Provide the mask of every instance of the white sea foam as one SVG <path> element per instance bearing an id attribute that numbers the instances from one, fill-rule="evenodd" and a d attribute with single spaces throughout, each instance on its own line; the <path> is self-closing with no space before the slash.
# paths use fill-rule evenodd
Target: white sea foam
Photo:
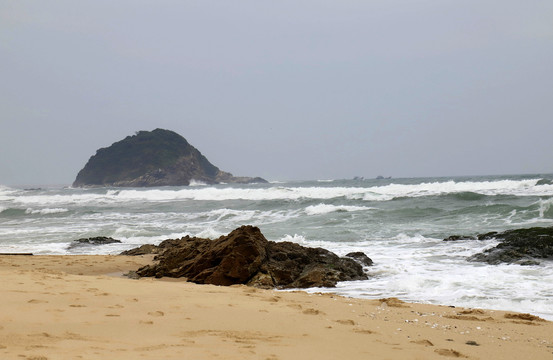
<path id="1" fill-rule="evenodd" d="M 198 180 L 193 179 L 191 180 L 190 181 L 189 187 L 190 186 L 205 186 L 208 184 L 206 183 Z"/>
<path id="2" fill-rule="evenodd" d="M 216 230 L 212 228 L 208 228 L 195 234 L 196 237 L 212 239 L 216 239 L 223 235 L 226 235 L 226 233 L 223 233 Z"/>
<path id="3" fill-rule="evenodd" d="M 457 182 L 453 181 L 411 184 L 391 184 L 383 186 L 363 187 L 309 187 L 275 186 L 267 188 L 258 188 L 214 187 L 198 186 L 190 188 L 176 189 L 141 189 L 109 190 L 103 193 L 81 192 L 70 194 L 38 195 L 18 196 L 12 201 L 22 204 L 53 205 L 60 204 L 114 203 L 134 201 L 173 201 L 186 200 L 209 201 L 236 200 L 248 200 L 252 201 L 271 200 L 330 199 L 344 197 L 348 199 L 355 199 L 371 201 L 386 201 L 401 197 L 416 197 L 471 192 L 486 195 L 547 196 L 553 196 L 553 185 L 536 185 L 537 179 L 528 180 L 507 180 L 472 182 Z"/>
<path id="4" fill-rule="evenodd" d="M 474 182 L 470 181 L 462 182 L 451 181 L 414 184 L 407 185 L 403 184 L 391 184 L 384 186 L 368 188 L 363 197 L 366 200 L 376 200 L 375 195 L 380 196 L 380 200 L 388 200 L 399 197 L 415 197 L 472 192 L 484 195 L 505 195 L 528 196 L 549 196 L 553 195 L 553 185 L 542 185 L 536 186 L 538 179 L 531 179 L 529 180 L 505 180 Z"/>
<path id="5" fill-rule="evenodd" d="M 497 241 L 463 241 L 447 242 L 418 235 L 413 237 L 400 233 L 396 238 L 385 241 L 369 241 L 364 243 L 335 243 L 329 242 L 316 246 L 323 246 L 341 255 L 351 251 L 364 251 L 376 264 L 368 269 L 369 279 L 365 281 L 343 282 L 333 289 L 319 288 L 306 290 L 310 292 L 333 292 L 348 296 L 374 299 L 393 296 L 408 301 L 481 308 L 527 312 L 553 320 L 553 313 L 550 300 L 553 295 L 553 264 L 548 262 L 536 267 L 527 267 L 516 265 L 504 265 L 490 266 L 486 264 L 466 262 L 466 257 L 485 250 L 496 245 Z M 302 235 L 288 238 L 299 243 L 306 241 Z"/>
<path id="6" fill-rule="evenodd" d="M 305 208 L 305 213 L 308 215 L 321 215 L 330 213 L 335 212 L 349 212 L 366 210 L 375 209 L 371 207 L 357 206 L 337 205 L 325 204 L 322 203 L 317 205 L 312 205 Z"/>
<path id="7" fill-rule="evenodd" d="M 16 189 L 13 189 L 3 185 L 0 185 L 0 201 L 3 201 L 10 200 L 14 197 L 12 196 L 18 192 Z"/>
<path id="8" fill-rule="evenodd" d="M 266 211 L 254 210 L 238 210 L 223 208 L 197 213 L 186 215 L 190 221 L 197 223 L 198 225 L 213 226 L 220 228 L 233 229 L 244 224 L 255 224 L 257 225 L 278 223 L 283 222 L 292 218 L 299 216 L 300 212 L 299 210 L 270 210 Z"/>
<path id="9" fill-rule="evenodd" d="M 118 194 L 118 198 L 124 200 L 144 200 L 155 201 L 178 200 L 204 200 L 211 201 L 234 200 L 251 200 L 255 201 L 268 200 L 297 200 L 303 198 L 315 198 L 328 199 L 347 195 L 364 190 L 363 189 L 347 188 L 291 187 L 283 187 L 279 186 L 270 188 L 211 188 L 171 190 L 151 190 L 147 191 L 137 190 L 123 190 Z"/>
<path id="10" fill-rule="evenodd" d="M 547 217 L 552 218 L 553 216 L 553 211 L 552 207 L 553 203 L 553 198 L 548 198 L 550 199 L 541 199 L 538 201 L 539 207 L 539 217 L 543 219 L 543 218 Z"/>
<path id="11" fill-rule="evenodd" d="M 27 208 L 25 212 L 27 214 L 39 214 L 44 215 L 51 214 L 68 212 L 69 210 L 65 208 L 51 208 L 37 209 Z"/>
<path id="12" fill-rule="evenodd" d="M 278 241 L 280 241 L 284 242 L 284 241 L 288 242 L 292 242 L 305 246 L 310 246 L 307 244 L 310 244 L 306 239 L 304 236 L 296 234 L 292 235 L 286 234 L 286 235 L 279 239 Z"/>
<path id="13" fill-rule="evenodd" d="M 68 254 L 67 248 L 67 244 L 63 243 L 46 243 L 42 244 L 38 243 L 30 243 L 28 244 L 15 244 L 7 246 L 1 246 L 0 249 L 1 252 L 12 253 L 32 253 L 36 255 L 64 255 Z"/>
<path id="14" fill-rule="evenodd" d="M 81 193 L 64 195 L 60 194 L 48 195 L 22 195 L 13 199 L 13 202 L 18 204 L 43 206 L 52 205 L 59 205 L 63 204 L 72 205 L 72 204 L 77 205 L 114 203 L 117 202 L 117 195 L 115 191 L 109 191 L 104 194 L 87 193 L 84 191 Z"/>
<path id="15" fill-rule="evenodd" d="M 198 216 L 200 217 L 204 216 L 208 217 L 209 221 L 218 222 L 222 221 L 226 219 L 232 219 L 236 221 L 245 222 L 249 221 L 254 218 L 257 218 L 258 211 L 252 210 L 237 210 L 225 208 L 217 209 L 206 212 L 199 213 Z"/>
<path id="16" fill-rule="evenodd" d="M 6 193 L 10 193 L 14 191 L 15 191 L 15 190 L 7 186 L 3 185 L 0 184 L 0 195 Z"/>

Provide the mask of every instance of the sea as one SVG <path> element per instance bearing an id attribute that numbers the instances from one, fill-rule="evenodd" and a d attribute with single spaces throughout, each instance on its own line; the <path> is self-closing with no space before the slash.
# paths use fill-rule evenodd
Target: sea
<path id="1" fill-rule="evenodd" d="M 467 240 L 444 242 L 444 238 L 454 235 L 468 235 L 519 228 L 553 226 L 553 174 L 535 174 L 528 175 L 383 179 L 367 179 L 295 181 L 276 181 L 266 184 L 238 185 L 234 184 L 208 185 L 196 182 L 187 187 L 133 188 L 74 188 L 67 186 L 45 186 L 32 188 L 0 186 L 0 252 L 30 252 L 37 255 L 50 254 L 113 254 L 148 243 L 157 244 L 166 239 L 190 236 L 217 238 L 242 225 L 257 225 L 268 240 L 293 242 L 310 247 L 322 247 L 341 255 L 356 251 L 364 251 L 374 262 L 374 266 L 366 268 L 369 278 L 365 281 L 341 282 L 336 288 L 308 290 L 315 292 L 332 292 L 351 297 L 374 299 L 393 296 L 405 301 L 475 308 L 483 308 L 531 313 L 553 321 L 553 260 L 544 260 L 538 265 L 524 266 L 511 264 L 493 265 L 467 261 L 468 257 L 499 244 L 496 240 Z M 120 240 L 118 244 L 73 246 L 75 239 L 104 236 Z"/>

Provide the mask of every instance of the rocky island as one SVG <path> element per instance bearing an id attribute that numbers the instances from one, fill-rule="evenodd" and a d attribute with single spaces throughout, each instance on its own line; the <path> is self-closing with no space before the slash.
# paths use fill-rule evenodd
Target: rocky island
<path id="1" fill-rule="evenodd" d="M 259 177 L 236 177 L 229 173 L 221 170 L 214 165 L 182 136 L 172 131 L 161 129 L 156 129 L 152 131 L 140 131 L 135 134 L 115 143 L 108 147 L 99 149 L 88 161 L 84 168 L 79 172 L 72 187 L 110 186 L 117 187 L 189 186 L 192 181 L 196 181 L 208 184 L 227 183 L 266 183 L 267 181 Z"/>

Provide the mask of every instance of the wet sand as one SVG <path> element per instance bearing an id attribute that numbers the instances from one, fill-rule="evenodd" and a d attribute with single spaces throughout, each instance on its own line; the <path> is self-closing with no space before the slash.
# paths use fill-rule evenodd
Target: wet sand
<path id="1" fill-rule="evenodd" d="M 224 287 L 191 284 L 181 280 L 149 279 L 134 280 L 120 277 L 122 273 L 151 262 L 151 257 L 96 256 L 0 256 L 0 275 L 3 283 L 0 289 L 0 358 L 37 360 L 54 359 L 354 359 L 441 359 L 454 358 L 477 359 L 553 359 L 553 323 L 529 315 L 499 311 L 404 303 L 396 299 L 368 300 L 350 299 L 333 295 L 262 290 L 241 286 Z"/>

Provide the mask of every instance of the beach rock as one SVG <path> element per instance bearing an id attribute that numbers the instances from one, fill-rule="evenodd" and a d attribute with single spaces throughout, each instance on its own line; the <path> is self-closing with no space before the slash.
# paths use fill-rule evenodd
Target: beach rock
<path id="1" fill-rule="evenodd" d="M 115 143 L 108 147 L 97 150 L 96 154 L 90 158 L 85 166 L 78 174 L 73 184 L 74 187 L 104 186 L 123 187 L 180 186 L 187 186 L 193 181 L 209 184 L 226 183 L 263 183 L 268 182 L 260 177 L 235 177 L 230 173 L 222 171 L 211 163 L 195 148 L 187 142 L 185 138 L 174 132 L 162 129 L 156 129 L 150 132 L 146 131 L 140 131 L 135 134 Z"/>
<path id="2" fill-rule="evenodd" d="M 108 237 L 98 236 L 100 237 L 83 238 L 75 240 L 70 244 L 68 248 L 71 249 L 83 246 L 96 245 L 103 245 L 115 243 L 121 243 L 121 241 Z"/>
<path id="3" fill-rule="evenodd" d="M 366 254 L 362 252 L 351 252 L 347 254 L 344 256 L 351 258 L 352 258 L 358 262 L 362 265 L 367 266 L 371 266 L 373 265 L 373 261 Z"/>
<path id="4" fill-rule="evenodd" d="M 468 240 L 476 240 L 478 239 L 474 236 L 457 235 L 453 235 L 446 238 L 442 241 L 451 241 Z"/>
<path id="5" fill-rule="evenodd" d="M 124 251 L 119 255 L 134 256 L 152 254 L 157 254 L 160 252 L 160 248 L 157 246 L 150 244 L 146 244 L 136 248 Z"/>
<path id="6" fill-rule="evenodd" d="M 286 288 L 333 287 L 339 281 L 368 279 L 361 265 L 349 258 L 341 258 L 329 251 L 319 248 L 307 248 L 291 242 L 269 242 L 257 227 L 243 226 L 226 235 L 214 240 L 186 236 L 176 240 L 167 240 L 161 243 L 159 253 L 155 258 L 159 263 L 140 268 L 137 272 L 138 276 L 171 277 L 184 277 L 193 283 L 223 285 L 244 284 L 261 288 Z"/>
<path id="7" fill-rule="evenodd" d="M 443 240 L 444 241 L 449 241 L 470 240 L 488 240 L 495 239 L 498 233 L 499 232 L 487 232 L 489 233 L 479 234 L 474 236 L 460 235 L 453 235 Z"/>
<path id="8" fill-rule="evenodd" d="M 164 241 L 158 245 L 148 244 L 143 245 L 137 248 L 134 248 L 129 250 L 123 251 L 120 255 L 134 256 L 141 255 L 154 254 L 158 254 L 162 253 L 166 249 L 175 246 L 181 242 L 181 239 L 169 239 Z"/>
<path id="9" fill-rule="evenodd" d="M 502 263 L 514 263 L 522 265 L 535 265 L 539 264 L 538 259 L 553 259 L 553 227 L 544 228 L 542 227 L 536 227 L 532 228 L 509 230 L 500 233 L 496 232 L 492 232 L 478 235 L 470 238 L 477 240 L 483 240 L 496 239 L 500 241 L 498 245 L 481 253 L 476 254 L 468 258 L 469 261 L 485 262 L 494 265 Z M 451 242 L 451 237 L 443 240 Z"/>

